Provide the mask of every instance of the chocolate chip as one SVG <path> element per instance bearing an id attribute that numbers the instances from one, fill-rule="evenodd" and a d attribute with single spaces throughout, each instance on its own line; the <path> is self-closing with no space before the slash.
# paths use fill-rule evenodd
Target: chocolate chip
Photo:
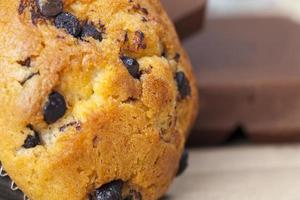
<path id="1" fill-rule="evenodd" d="M 45 105 L 43 109 L 44 119 L 46 123 L 51 124 L 55 122 L 59 119 L 64 116 L 65 113 L 67 108 L 66 103 L 64 98 L 61 94 L 57 92 L 54 92 L 49 95 L 48 100 Z"/>
<path id="2" fill-rule="evenodd" d="M 142 7 L 141 10 L 145 15 L 148 15 L 149 13 L 147 9 Z"/>
<path id="3" fill-rule="evenodd" d="M 97 29 L 94 25 L 90 23 L 86 23 L 82 28 L 81 37 L 82 39 L 86 37 L 91 37 L 97 40 L 102 41 L 102 36 L 101 32 L 97 30 Z"/>
<path id="4" fill-rule="evenodd" d="M 135 4 L 137 5 L 133 5 L 133 9 L 137 11 L 141 11 L 143 14 L 148 15 L 149 13 L 147 9 L 143 7 L 142 8 L 140 4 Z"/>
<path id="5" fill-rule="evenodd" d="M 28 135 L 25 141 L 24 142 L 23 147 L 27 149 L 36 147 L 36 146 L 40 144 L 40 140 L 38 135 L 36 134 L 34 135 Z"/>
<path id="6" fill-rule="evenodd" d="M 122 200 L 122 193 L 123 181 L 119 180 L 116 180 L 104 185 L 96 190 L 97 191 L 90 195 L 89 199 L 92 200 Z"/>
<path id="7" fill-rule="evenodd" d="M 191 95 L 191 90 L 190 86 L 189 81 L 186 76 L 183 72 L 176 72 L 176 76 L 175 77 L 177 84 L 178 89 L 181 97 L 182 99 L 186 98 L 186 97 Z"/>
<path id="8" fill-rule="evenodd" d="M 31 65 L 31 59 L 32 58 L 28 57 L 26 59 L 21 61 L 17 61 L 17 63 L 23 66 L 30 67 Z"/>
<path id="9" fill-rule="evenodd" d="M 80 22 L 79 21 L 75 16 L 70 13 L 65 12 L 58 15 L 55 20 L 55 26 L 58 28 L 65 29 L 67 32 L 75 37 L 76 37 L 80 34 L 81 30 Z"/>
<path id="10" fill-rule="evenodd" d="M 134 190 L 130 190 L 129 195 L 123 200 L 142 200 L 142 197 L 141 193 L 138 192 Z"/>
<path id="11" fill-rule="evenodd" d="M 178 170 L 177 172 L 177 176 L 179 176 L 184 173 L 184 172 L 188 166 L 188 161 L 189 155 L 187 150 L 184 150 L 184 151 L 181 157 Z"/>
<path id="12" fill-rule="evenodd" d="M 38 7 L 42 15 L 48 17 L 53 17 L 57 15 L 63 11 L 63 4 L 62 0 L 36 0 Z"/>
<path id="13" fill-rule="evenodd" d="M 123 56 L 119 58 L 121 59 L 123 63 L 126 67 L 131 76 L 137 79 L 141 78 L 140 77 L 139 64 L 136 59 L 125 56 Z"/>
<path id="14" fill-rule="evenodd" d="M 178 53 L 176 53 L 174 57 L 174 60 L 177 62 L 179 62 L 181 55 Z"/>
<path id="15" fill-rule="evenodd" d="M 33 129 L 32 125 L 28 125 L 27 128 L 28 128 L 34 132 L 34 135 L 28 135 L 24 142 L 23 147 L 27 149 L 36 147 L 36 146 L 41 144 L 40 140 L 39 133 Z"/>

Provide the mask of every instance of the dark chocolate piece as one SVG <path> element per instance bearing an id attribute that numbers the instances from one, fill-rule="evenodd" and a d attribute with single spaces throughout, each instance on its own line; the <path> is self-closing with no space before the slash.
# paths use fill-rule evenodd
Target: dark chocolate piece
<path id="1" fill-rule="evenodd" d="M 54 92 L 49 95 L 48 100 L 45 105 L 43 111 L 44 119 L 46 123 L 51 124 L 55 122 L 61 118 L 62 117 L 63 117 L 66 112 L 67 108 L 66 103 L 64 98 L 61 94 L 57 92 Z"/>
<path id="2" fill-rule="evenodd" d="M 63 12 L 56 17 L 55 22 L 55 26 L 60 29 L 63 29 L 68 33 L 75 37 L 76 37 L 80 34 L 81 30 L 81 26 L 79 20 L 73 15 L 71 13 Z"/>

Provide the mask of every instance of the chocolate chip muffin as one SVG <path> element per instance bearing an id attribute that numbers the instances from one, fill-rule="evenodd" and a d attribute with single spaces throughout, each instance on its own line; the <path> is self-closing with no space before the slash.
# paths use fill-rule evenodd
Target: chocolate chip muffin
<path id="1" fill-rule="evenodd" d="M 188 58 L 181 47 L 174 29 L 158 0 L 0 0 L 0 7 L 0 126 L 0 160 L 8 174 L 31 200 L 142 200 L 154 200 L 164 195 L 176 174 L 181 173 L 186 163 L 187 155 L 182 153 L 189 128 L 194 120 L 197 109 L 197 94 L 196 85 Z"/>

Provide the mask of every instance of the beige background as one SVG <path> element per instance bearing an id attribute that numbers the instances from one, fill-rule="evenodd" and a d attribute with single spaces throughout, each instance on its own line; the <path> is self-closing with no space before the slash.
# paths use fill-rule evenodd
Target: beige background
<path id="1" fill-rule="evenodd" d="M 168 200 L 300 200 L 300 146 L 295 145 L 275 146 L 269 146 L 246 146 L 226 147 L 203 149 L 191 152 L 190 165 L 184 176 L 177 179 L 170 192 Z"/>

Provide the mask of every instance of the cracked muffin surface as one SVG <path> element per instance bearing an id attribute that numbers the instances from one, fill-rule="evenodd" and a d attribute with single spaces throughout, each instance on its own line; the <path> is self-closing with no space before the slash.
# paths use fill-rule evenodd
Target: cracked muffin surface
<path id="1" fill-rule="evenodd" d="M 164 195 L 173 179 L 178 172 L 179 164 L 188 132 L 196 116 L 198 98 L 196 84 L 188 58 L 181 47 L 174 29 L 158 0 L 0 0 L 0 7 L 0 138 L 0 160 L 8 174 L 31 200 L 85 200 L 89 199 L 106 200 L 112 199 L 155 200 Z"/>

